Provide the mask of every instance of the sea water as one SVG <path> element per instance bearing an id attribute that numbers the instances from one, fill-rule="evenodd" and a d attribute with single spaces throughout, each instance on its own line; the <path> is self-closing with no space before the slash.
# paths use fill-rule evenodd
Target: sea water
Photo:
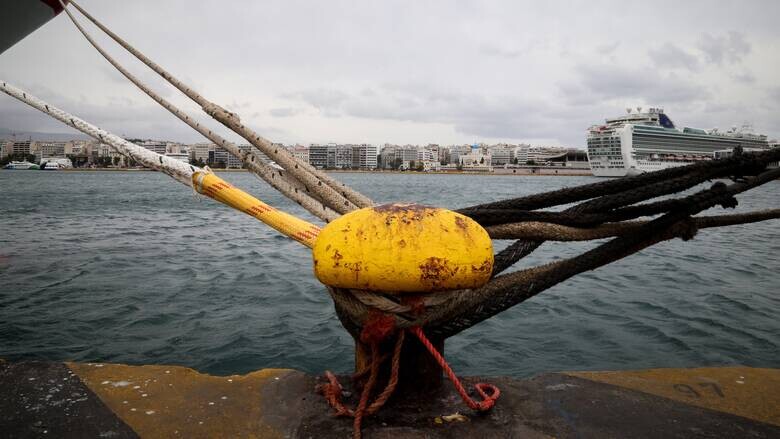
<path id="1" fill-rule="evenodd" d="M 313 275 L 310 251 L 249 217 L 206 198 L 156 172 L 66 172 L 0 171 L 0 358 L 170 364 L 183 365 L 212 374 L 243 373 L 261 368 L 282 367 L 320 374 L 323 370 L 350 371 L 353 359 L 353 342 L 337 320 L 330 297 Z M 610 265 L 575 277 L 446 341 L 446 354 L 456 372 L 463 374 L 526 376 L 543 371 L 623 369 L 731 365 L 780 367 L 780 219 L 761 223 L 701 230 L 693 241 L 667 241 Z M 598 181 L 591 177 L 553 177 L 346 173 L 334 175 L 378 202 L 405 201 L 455 208 Z M 221 174 L 227 180 L 275 206 L 314 221 L 312 217 L 248 173 Z M 547 243 L 513 269 L 573 256 L 593 247 L 594 243 Z M 780 182 L 774 182 L 741 195 L 738 211 L 780 207 Z"/>

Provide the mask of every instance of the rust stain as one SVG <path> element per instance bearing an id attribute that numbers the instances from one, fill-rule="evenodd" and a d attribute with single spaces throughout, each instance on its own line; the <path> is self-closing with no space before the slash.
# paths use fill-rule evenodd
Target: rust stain
<path id="1" fill-rule="evenodd" d="M 406 241 L 402 239 L 398 242 L 398 246 L 402 248 L 405 248 L 406 246 Z"/>
<path id="2" fill-rule="evenodd" d="M 424 263 L 419 266 L 421 273 L 420 279 L 425 284 L 429 284 L 435 287 L 453 276 L 457 270 L 453 270 L 449 265 L 449 260 L 445 258 L 429 257 Z"/>
<path id="3" fill-rule="evenodd" d="M 417 212 L 423 214 L 426 210 L 433 209 L 433 207 L 417 204 L 407 204 L 391 203 L 373 207 L 373 210 L 378 213 L 404 214 L 408 212 Z"/>
<path id="4" fill-rule="evenodd" d="M 491 272 L 492 272 L 492 263 L 490 260 L 486 260 L 479 266 L 472 265 L 471 268 L 472 272 L 478 273 Z"/>
<path id="5" fill-rule="evenodd" d="M 340 264 L 340 260 L 343 259 L 343 255 L 341 255 L 338 250 L 339 249 L 336 249 L 333 254 L 332 259 L 335 261 L 333 266 L 334 268 L 339 266 Z"/>
<path id="6" fill-rule="evenodd" d="M 455 218 L 455 222 L 456 226 L 463 230 L 464 232 L 468 230 L 468 226 L 466 222 L 463 218 L 456 216 Z"/>
<path id="7" fill-rule="evenodd" d="M 343 264 L 345 269 L 349 270 L 353 273 L 355 282 L 358 282 L 360 275 L 361 270 L 362 272 L 362 263 L 360 262 L 348 263 L 350 262 L 346 262 Z"/>

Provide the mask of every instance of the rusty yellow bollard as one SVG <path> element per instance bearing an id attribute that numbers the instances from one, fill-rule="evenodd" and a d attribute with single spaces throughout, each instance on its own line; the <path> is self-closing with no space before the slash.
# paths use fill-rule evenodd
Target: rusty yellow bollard
<path id="1" fill-rule="evenodd" d="M 493 265 L 492 241 L 485 230 L 472 219 L 449 210 L 412 204 L 389 204 L 350 212 L 328 224 L 319 234 L 313 248 L 314 272 L 321 282 L 332 287 L 375 291 L 393 295 L 410 295 L 433 294 L 441 291 L 481 287 L 490 279 Z M 399 393 L 424 393 L 441 387 L 442 369 L 417 340 L 408 338 L 402 349 L 399 386 Z M 355 370 L 362 370 L 370 364 L 370 349 L 356 336 Z M 438 351 L 443 352 L 445 340 L 431 340 Z"/>
<path id="2" fill-rule="evenodd" d="M 320 233 L 313 248 L 314 270 L 318 279 L 325 284 L 333 287 L 379 291 L 391 294 L 418 293 L 433 293 L 439 291 L 474 288 L 484 285 L 489 279 L 492 272 L 493 260 L 492 242 L 486 231 L 470 218 L 449 210 L 413 204 L 389 204 L 350 212 L 328 224 Z"/>

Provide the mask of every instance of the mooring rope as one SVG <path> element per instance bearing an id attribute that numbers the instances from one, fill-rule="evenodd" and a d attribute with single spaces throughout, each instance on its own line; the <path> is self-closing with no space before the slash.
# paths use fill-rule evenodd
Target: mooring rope
<path id="1" fill-rule="evenodd" d="M 422 319 L 410 323 L 403 319 L 397 319 L 400 325 L 423 325 L 437 337 L 446 338 L 464 330 L 509 308 L 577 274 L 597 268 L 628 256 L 656 243 L 677 237 L 690 240 L 696 232 L 696 222 L 689 216 L 720 203 L 735 204 L 734 195 L 780 177 L 780 169 L 773 169 L 750 179 L 746 182 L 728 185 L 717 183 L 711 188 L 686 197 L 686 206 L 668 213 L 641 226 L 633 233 L 620 236 L 576 257 L 496 277 L 484 287 L 457 295 L 453 294 L 453 300 L 445 306 L 430 309 Z"/>
<path id="2" fill-rule="evenodd" d="M 486 227 L 487 230 L 492 239 L 514 239 L 548 241 L 583 241 L 601 239 L 634 233 L 638 231 L 641 226 L 645 225 L 648 221 L 631 221 L 603 224 L 590 228 L 580 228 L 551 223 L 537 222 L 527 222 L 509 223 Z M 750 223 L 780 218 L 780 209 L 769 209 L 743 214 L 723 215 L 696 217 L 692 218 L 698 229 Z"/>
<path id="3" fill-rule="evenodd" d="M 270 141 L 262 137 L 253 130 L 242 124 L 236 114 L 230 112 L 208 100 L 155 63 L 116 34 L 87 12 L 73 1 L 69 2 L 82 14 L 116 42 L 153 70 L 199 105 L 205 112 L 219 121 L 248 141 L 289 172 L 292 176 L 303 184 L 320 198 L 331 208 L 340 213 L 345 213 L 360 207 L 367 207 L 373 204 L 370 199 L 313 167 L 308 163 L 294 156 L 284 148 L 280 149 L 272 145 Z"/>
<path id="4" fill-rule="evenodd" d="M 320 230 L 317 226 L 293 216 L 277 210 L 256 198 L 233 186 L 206 170 L 154 152 L 125 140 L 45 102 L 3 81 L 0 81 L 0 90 L 58 120 L 108 145 L 118 153 L 147 167 L 163 172 L 199 192 L 249 215 L 254 217 L 287 236 L 311 248 Z"/>
<path id="5" fill-rule="evenodd" d="M 718 168 L 732 168 L 734 164 L 744 160 L 745 156 L 752 157 L 757 161 L 764 162 L 763 155 L 772 154 L 772 151 L 749 153 L 739 157 L 731 157 L 722 159 L 700 162 L 689 165 L 669 168 L 657 171 L 616 179 L 612 179 L 584 185 L 559 189 L 542 193 L 472 206 L 458 210 L 458 212 L 468 216 L 473 212 L 483 209 L 503 209 L 534 210 L 568 204 L 597 197 L 618 193 L 683 176 L 701 169 Z"/>
<path id="6" fill-rule="evenodd" d="M 240 160 L 248 169 L 281 193 L 297 203 L 316 216 L 326 222 L 332 221 L 340 215 L 320 201 L 312 197 L 307 188 L 294 179 L 289 177 L 287 173 L 276 169 L 267 164 L 249 149 L 243 151 L 233 143 L 228 141 L 210 129 L 197 122 L 174 105 L 153 91 L 106 52 L 79 23 L 64 3 L 60 0 L 63 7 L 72 22 L 91 45 L 111 64 L 124 76 L 141 90 L 163 107 L 209 140 Z"/>
<path id="7" fill-rule="evenodd" d="M 5 93 L 74 128 L 103 143 L 107 144 L 120 154 L 145 166 L 165 173 L 180 182 L 188 186 L 192 186 L 191 180 L 193 173 L 201 169 L 176 159 L 161 155 L 125 140 L 118 136 L 97 127 L 75 116 L 49 104 L 22 90 L 2 81 L 0 87 Z"/>

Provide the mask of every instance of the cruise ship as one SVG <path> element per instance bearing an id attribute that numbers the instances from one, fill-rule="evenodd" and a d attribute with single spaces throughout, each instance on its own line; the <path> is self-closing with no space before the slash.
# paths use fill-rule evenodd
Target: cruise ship
<path id="1" fill-rule="evenodd" d="M 690 164 L 697 161 L 713 159 L 716 155 L 720 156 L 729 154 L 735 147 L 740 146 L 746 151 L 768 149 L 769 144 L 765 135 L 752 134 L 747 126 L 739 130 L 735 128 L 721 133 L 717 129 L 707 130 L 686 127 L 678 129 L 662 108 L 650 108 L 644 112 L 638 106 L 635 111 L 629 108 L 624 116 L 607 119 L 605 124 L 591 126 L 588 130 L 587 145 L 588 160 L 594 176 L 619 177 Z"/>

